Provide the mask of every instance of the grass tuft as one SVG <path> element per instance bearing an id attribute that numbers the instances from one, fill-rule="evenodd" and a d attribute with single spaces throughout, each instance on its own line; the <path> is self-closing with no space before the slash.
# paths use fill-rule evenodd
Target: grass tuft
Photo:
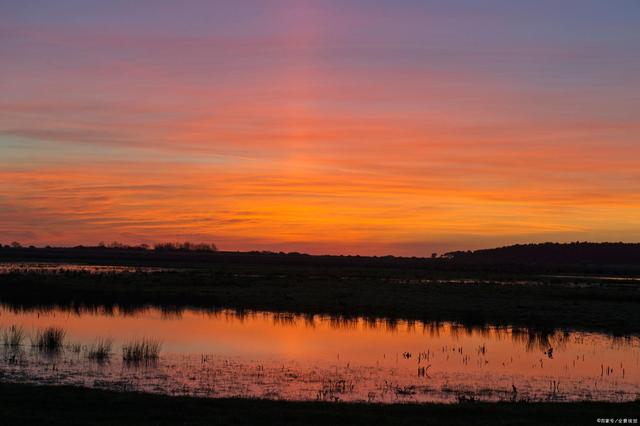
<path id="1" fill-rule="evenodd" d="M 107 361 L 110 358 L 111 354 L 112 341 L 109 339 L 98 339 L 88 347 L 86 356 L 87 358 L 101 362 Z"/>
<path id="2" fill-rule="evenodd" d="M 25 337 L 25 333 L 23 327 L 19 326 L 12 325 L 12 326 L 4 330 L 2 334 L 2 341 L 4 346 L 13 347 L 17 347 L 21 346 L 23 341 Z"/>
<path id="3" fill-rule="evenodd" d="M 79 353 L 82 351 L 82 345 L 79 343 L 69 343 L 66 347 L 65 349 L 68 349 L 70 352 L 78 354 Z"/>
<path id="4" fill-rule="evenodd" d="M 64 339 L 66 335 L 66 331 L 64 329 L 56 327 L 49 327 L 42 330 L 38 330 L 35 335 L 35 339 L 31 344 L 41 350 L 48 351 L 56 351 L 60 350 L 63 346 Z"/>
<path id="5" fill-rule="evenodd" d="M 143 339 L 126 343 L 122 346 L 123 356 L 123 360 L 129 362 L 153 361 L 158 359 L 162 343 L 158 340 L 142 338 Z"/>

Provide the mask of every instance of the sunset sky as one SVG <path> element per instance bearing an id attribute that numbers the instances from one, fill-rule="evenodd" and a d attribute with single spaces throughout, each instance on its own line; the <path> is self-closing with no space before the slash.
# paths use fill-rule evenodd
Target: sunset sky
<path id="1" fill-rule="evenodd" d="M 523 242 L 558 241 L 640 241 L 640 0 L 471 1 L 299 0 L 186 1 L 0 0 L 0 243 L 71 245 L 113 241 L 134 243 L 181 240 L 215 242 L 223 250 L 275 250 L 341 254 L 418 255 Z"/>

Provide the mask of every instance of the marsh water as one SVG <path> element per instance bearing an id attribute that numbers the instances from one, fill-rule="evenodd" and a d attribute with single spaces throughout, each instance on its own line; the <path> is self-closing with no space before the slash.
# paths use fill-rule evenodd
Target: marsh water
<path id="1" fill-rule="evenodd" d="M 13 263 L 5 262 L 0 262 L 0 274 L 19 273 L 40 273 L 49 274 L 73 272 L 82 272 L 94 274 L 112 274 L 135 273 L 153 273 L 169 271 L 172 269 L 166 268 L 117 265 L 101 265 L 58 263 L 36 262 L 17 262 Z"/>
<path id="2" fill-rule="evenodd" d="M 454 402 L 468 400 L 548 400 L 563 401 L 586 400 L 626 401 L 636 399 L 640 391 L 640 342 L 638 338 L 615 338 L 606 335 L 575 332 L 538 333 L 527 330 L 494 327 L 466 328 L 450 323 L 428 323 L 356 319 L 260 312 L 211 311 L 186 309 L 169 311 L 155 308 L 128 310 L 102 307 L 70 309 L 47 307 L 24 309 L 8 305 L 0 305 L 0 326 L 5 330 L 13 325 L 25 331 L 25 339 L 20 347 L 0 346 L 0 381 L 69 384 L 103 388 L 213 397 L 250 397 L 299 400 L 402 402 Z M 121 348 L 124 343 L 143 338 L 152 338 L 163 342 L 158 361 L 131 363 L 123 362 Z M 30 339 L 37 331 L 52 326 L 64 328 L 66 332 L 64 347 L 55 353 L 45 352 L 31 346 Z M 99 338 L 112 339 L 111 357 L 106 363 L 88 359 L 85 349 Z"/>

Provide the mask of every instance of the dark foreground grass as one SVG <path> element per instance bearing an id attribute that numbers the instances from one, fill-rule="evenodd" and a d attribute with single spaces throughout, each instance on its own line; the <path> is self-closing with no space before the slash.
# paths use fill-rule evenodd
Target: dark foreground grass
<path id="1" fill-rule="evenodd" d="M 34 424 L 41 425 L 342 425 L 578 425 L 598 424 L 597 418 L 637 418 L 640 414 L 640 402 L 619 404 L 607 403 L 470 403 L 458 405 L 439 405 L 435 404 L 417 405 L 384 405 L 311 402 L 292 402 L 240 399 L 206 399 L 187 397 L 177 397 L 87 389 L 64 386 L 40 386 L 0 383 L 1 424 L 10 425 Z"/>

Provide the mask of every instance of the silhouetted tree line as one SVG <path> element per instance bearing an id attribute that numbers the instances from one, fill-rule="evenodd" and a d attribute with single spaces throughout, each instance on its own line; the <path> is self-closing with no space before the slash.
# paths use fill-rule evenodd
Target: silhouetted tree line
<path id="1" fill-rule="evenodd" d="M 103 242 L 99 242 L 98 248 L 105 249 L 120 249 L 141 250 L 168 251 L 209 252 L 214 252 L 218 250 L 217 246 L 213 243 L 203 243 L 181 242 L 165 242 L 157 243 L 152 246 L 144 243 L 137 245 L 130 245 L 118 242 L 114 242 L 107 244 Z M 78 246 L 77 248 L 82 248 L 82 246 Z"/>
<path id="2" fill-rule="evenodd" d="M 157 243 L 152 246 L 148 244 L 144 243 L 136 245 L 132 245 L 115 241 L 110 243 L 106 243 L 102 241 L 95 247 L 79 245 L 71 248 L 74 249 L 110 249 L 133 250 L 142 250 L 167 251 L 210 252 L 214 252 L 218 251 L 217 246 L 213 243 L 172 242 L 167 242 Z M 4 245 L 0 243 L 0 248 L 10 248 L 15 249 L 28 248 L 17 241 L 12 242 Z M 29 249 L 36 249 L 36 247 L 30 244 Z M 46 248 L 48 249 L 53 247 L 47 245 Z"/>
<path id="3" fill-rule="evenodd" d="M 117 253 L 117 261 L 162 262 L 174 261 L 211 264 L 214 255 L 217 261 L 236 263 L 324 266 L 338 266 L 396 268 L 436 268 L 452 270 L 485 270 L 489 271 L 538 270 L 560 268 L 570 265 L 593 269 L 592 267 L 631 268 L 635 271 L 640 267 L 640 243 L 591 243 L 585 242 L 528 244 L 472 251 L 454 251 L 439 256 L 435 253 L 428 257 L 360 256 L 332 255 L 312 255 L 295 252 L 288 253 L 265 251 L 235 252 L 220 252 L 212 243 L 164 242 L 150 246 L 146 244 L 130 245 L 117 242 L 90 247 L 53 247 L 37 248 L 32 246 L 26 247 L 17 242 L 1 246 L 3 259 L 79 259 L 83 261 L 114 260 Z M 604 269 L 600 268 L 596 272 L 601 273 Z"/>
<path id="4" fill-rule="evenodd" d="M 29 245 L 28 247 L 24 246 L 19 242 L 15 241 L 14 241 L 9 244 L 5 244 L 4 247 L 0 242 L 0 248 L 13 248 L 15 249 L 24 248 L 34 249 L 37 248 L 33 245 Z"/>
<path id="5" fill-rule="evenodd" d="M 98 248 L 105 249 L 109 248 L 110 249 L 120 249 L 143 250 L 147 250 L 151 247 L 147 244 L 131 245 L 115 241 L 110 243 L 101 242 L 98 243 Z M 83 248 L 83 246 L 76 246 L 76 248 Z"/>
<path id="6" fill-rule="evenodd" d="M 154 245 L 154 251 L 185 251 L 208 252 L 214 252 L 218 250 L 216 245 L 212 243 L 194 243 L 186 242 L 182 243 L 165 242 L 163 243 L 158 243 Z"/>
<path id="7" fill-rule="evenodd" d="M 499 248 L 470 251 L 456 251 L 447 253 L 442 256 L 457 263 L 484 264 L 498 263 L 505 264 L 567 264 L 634 265 L 640 265 L 640 243 L 602 243 L 574 242 L 572 243 L 559 243 L 521 244 Z"/>

